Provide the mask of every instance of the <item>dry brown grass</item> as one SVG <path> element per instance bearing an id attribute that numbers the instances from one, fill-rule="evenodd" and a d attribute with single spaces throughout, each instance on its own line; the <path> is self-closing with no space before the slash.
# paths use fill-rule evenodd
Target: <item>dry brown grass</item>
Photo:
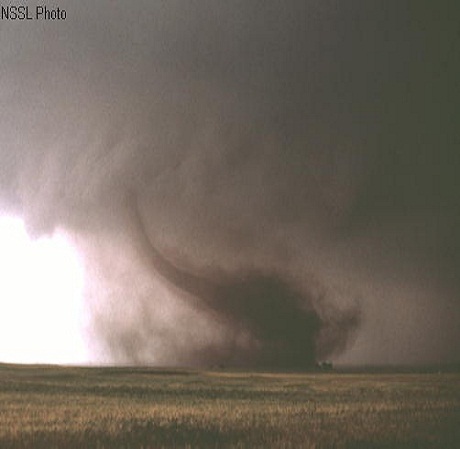
<path id="1" fill-rule="evenodd" d="M 432 447 L 453 448 L 460 447 L 460 374 L 354 374 L 322 373 L 296 374 L 178 371 L 165 371 L 149 369 L 101 368 L 15 367 L 0 364 L 0 448 L 227 448 L 368 448 L 425 448 Z"/>

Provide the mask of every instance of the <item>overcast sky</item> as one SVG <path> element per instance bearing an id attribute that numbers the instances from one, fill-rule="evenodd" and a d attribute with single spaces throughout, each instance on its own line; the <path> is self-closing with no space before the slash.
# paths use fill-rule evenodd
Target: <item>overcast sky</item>
<path id="1" fill-rule="evenodd" d="M 304 0 L 98 1 L 97 5 L 87 1 L 59 1 L 66 12 L 66 21 L 0 21 L 0 209 L 23 218 L 31 236 L 50 234 L 58 226 L 73 235 L 86 262 L 86 300 L 91 307 L 94 347 L 113 362 L 203 364 L 216 362 L 243 363 L 292 363 L 277 355 L 272 359 L 265 354 L 280 351 L 308 361 L 324 357 L 348 363 L 460 362 L 460 281 L 459 30 L 453 6 L 448 3 Z M 247 279 L 255 312 L 243 305 L 247 294 L 222 294 Z M 204 290 L 182 280 L 192 278 L 201 280 Z M 290 333 L 290 327 L 309 330 Z"/>

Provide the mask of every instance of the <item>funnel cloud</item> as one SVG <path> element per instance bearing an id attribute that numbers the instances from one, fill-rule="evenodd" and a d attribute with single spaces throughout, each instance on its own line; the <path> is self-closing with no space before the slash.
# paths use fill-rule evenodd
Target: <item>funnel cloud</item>
<path id="1" fill-rule="evenodd" d="M 344 363 L 459 363 L 460 319 L 460 213 L 458 103 L 458 31 L 453 5 L 404 2 L 382 5 L 378 2 L 214 0 L 161 2 L 104 0 L 98 2 L 61 0 L 58 7 L 66 12 L 65 20 L 36 21 L 2 20 L 0 28 L 0 212 L 20 216 L 33 236 L 53 233 L 57 226 L 73 237 L 85 261 L 85 300 L 90 311 L 88 333 L 96 362 L 204 366 L 219 364 L 257 367 L 306 368 L 325 358 Z"/>
<path id="2" fill-rule="evenodd" d="M 335 314 L 334 321 L 325 319 L 317 309 L 321 304 L 311 291 L 296 290 L 292 281 L 288 283 L 275 273 L 265 273 L 252 270 L 246 270 L 230 275 L 198 275 L 175 266 L 160 253 L 151 242 L 144 225 L 136 198 L 130 197 L 129 204 L 135 208 L 131 213 L 134 228 L 138 234 L 138 248 L 144 254 L 146 264 L 151 266 L 152 273 L 160 276 L 174 287 L 194 298 L 194 305 L 201 314 L 210 315 L 221 325 L 246 335 L 245 345 L 237 345 L 229 352 L 228 347 L 207 347 L 208 356 L 204 358 L 219 364 L 228 363 L 247 366 L 288 368 L 307 368 L 313 366 L 320 350 L 324 357 L 338 347 L 345 345 L 350 332 L 354 330 L 359 320 L 359 311 L 350 309 L 345 316 Z M 334 325 L 334 335 L 331 334 L 327 345 L 318 346 L 316 340 L 320 332 Z"/>

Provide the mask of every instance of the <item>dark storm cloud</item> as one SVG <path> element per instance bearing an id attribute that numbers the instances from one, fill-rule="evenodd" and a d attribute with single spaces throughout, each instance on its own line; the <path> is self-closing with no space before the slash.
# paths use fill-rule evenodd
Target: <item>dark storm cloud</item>
<path id="1" fill-rule="evenodd" d="M 87 252 L 89 295 L 94 297 L 95 328 L 117 361 L 182 363 L 222 361 L 302 366 L 346 349 L 361 319 L 362 323 L 355 345 L 344 354 L 344 361 L 429 361 L 458 359 L 459 197 L 456 117 L 458 112 L 458 31 L 449 5 L 398 3 L 315 1 L 187 1 L 63 3 L 68 20 L 58 23 L 1 23 L 0 125 L 2 134 L 0 179 L 2 208 L 22 214 L 32 234 L 50 232 L 58 225 L 73 230 Z M 183 285 L 181 274 L 195 279 L 194 287 Z M 161 260 L 172 268 L 162 274 Z M 201 334 L 189 323 L 200 322 Z"/>

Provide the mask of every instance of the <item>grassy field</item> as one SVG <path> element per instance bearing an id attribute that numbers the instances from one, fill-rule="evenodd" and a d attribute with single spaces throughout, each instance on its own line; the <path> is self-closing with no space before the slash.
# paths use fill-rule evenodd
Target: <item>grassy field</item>
<path id="1" fill-rule="evenodd" d="M 216 372 L 119 368 L 27 367 L 0 365 L 0 448 L 200 448 L 429 448 L 460 448 L 460 373 L 445 374 L 377 374 L 311 373 L 303 374 Z"/>

